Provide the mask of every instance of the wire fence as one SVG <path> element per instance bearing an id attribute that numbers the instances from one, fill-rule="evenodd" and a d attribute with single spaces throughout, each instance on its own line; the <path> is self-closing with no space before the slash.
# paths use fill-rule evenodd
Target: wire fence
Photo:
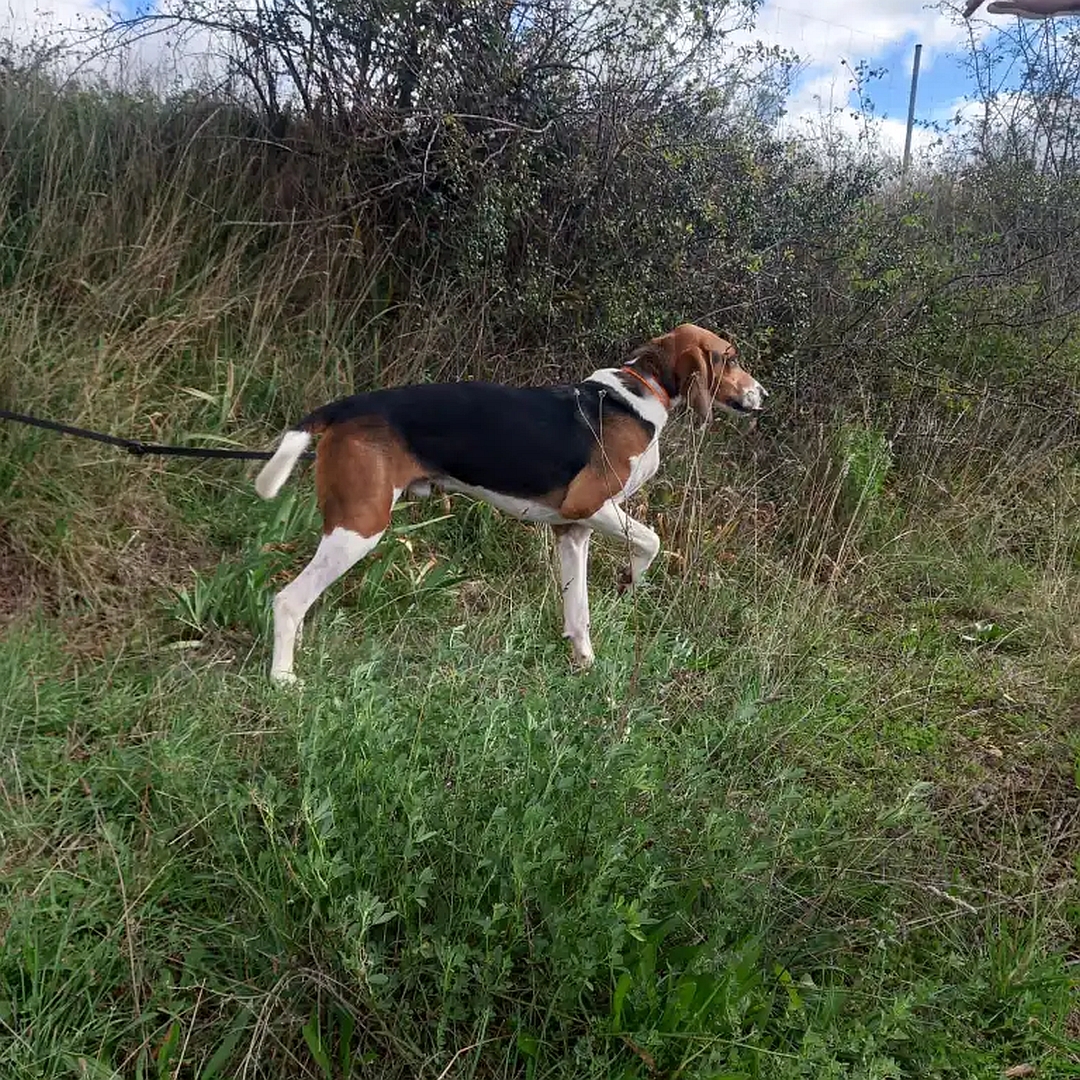
<path id="1" fill-rule="evenodd" d="M 967 48 L 965 30 L 950 23 L 944 15 L 919 11 L 902 19 L 890 20 L 870 9 L 862 25 L 768 1 L 760 11 L 752 35 L 766 44 L 794 51 L 802 61 L 781 126 L 785 133 L 814 132 L 829 124 L 852 135 L 866 126 L 876 131 L 883 149 L 898 158 L 903 148 L 912 75 L 913 54 L 917 43 L 923 44 L 917 90 L 912 149 L 914 162 L 931 155 L 953 122 L 971 88 L 964 60 Z"/>

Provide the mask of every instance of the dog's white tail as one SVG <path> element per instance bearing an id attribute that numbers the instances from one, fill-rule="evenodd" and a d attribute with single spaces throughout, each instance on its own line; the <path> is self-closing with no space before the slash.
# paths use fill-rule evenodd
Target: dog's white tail
<path id="1" fill-rule="evenodd" d="M 259 473 L 255 481 L 255 489 L 258 495 L 264 499 L 271 499 L 276 496 L 288 478 L 300 457 L 311 443 L 312 436 L 308 431 L 294 430 L 287 430 L 283 436 L 276 452 Z"/>

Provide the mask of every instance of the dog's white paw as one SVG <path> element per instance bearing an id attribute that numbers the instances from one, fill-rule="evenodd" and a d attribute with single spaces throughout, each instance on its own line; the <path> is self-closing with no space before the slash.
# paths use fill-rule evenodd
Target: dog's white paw
<path id="1" fill-rule="evenodd" d="M 580 672 L 586 671 L 593 666 L 595 658 L 592 650 L 582 651 L 575 647 L 572 651 L 571 660 L 571 666 L 573 670 Z"/>
<path id="2" fill-rule="evenodd" d="M 280 671 L 278 672 L 271 672 L 270 678 L 273 685 L 280 689 L 302 689 L 303 684 L 296 675 L 289 671 Z"/>

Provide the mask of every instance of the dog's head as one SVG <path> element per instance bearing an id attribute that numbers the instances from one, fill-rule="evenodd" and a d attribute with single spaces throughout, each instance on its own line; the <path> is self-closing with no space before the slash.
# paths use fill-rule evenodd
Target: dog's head
<path id="1" fill-rule="evenodd" d="M 752 415 L 762 412 L 768 391 L 741 366 L 735 346 L 729 341 L 694 324 L 683 324 L 666 334 L 654 339 L 636 353 L 632 361 L 651 369 L 673 399 L 685 401 L 703 426 L 710 422 L 714 403 L 733 414 Z"/>

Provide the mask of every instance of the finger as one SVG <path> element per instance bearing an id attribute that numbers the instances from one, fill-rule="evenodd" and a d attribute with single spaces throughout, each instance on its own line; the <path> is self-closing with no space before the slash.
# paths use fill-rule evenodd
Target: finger
<path id="1" fill-rule="evenodd" d="M 1014 0 L 994 0 L 987 6 L 987 14 L 1014 15 L 1020 18 L 1035 20 L 1044 20 L 1057 13 L 1053 11 L 1037 11 L 1022 6 Z"/>
<path id="2" fill-rule="evenodd" d="M 964 18 L 969 18 L 980 6 L 983 0 L 968 0 L 963 13 Z"/>

